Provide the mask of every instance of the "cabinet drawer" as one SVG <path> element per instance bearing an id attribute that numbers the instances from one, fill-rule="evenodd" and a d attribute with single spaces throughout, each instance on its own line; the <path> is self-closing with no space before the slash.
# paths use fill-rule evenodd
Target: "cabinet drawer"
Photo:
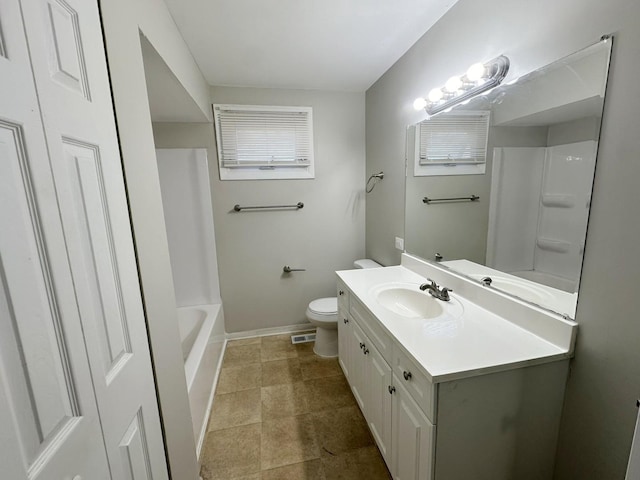
<path id="1" fill-rule="evenodd" d="M 385 331 L 376 318 L 371 315 L 360 301 L 354 295 L 350 300 L 349 310 L 352 316 L 374 344 L 387 363 L 392 364 L 393 356 L 393 343 L 391 338 Z"/>
<path id="2" fill-rule="evenodd" d="M 338 307 L 341 308 L 341 307 L 348 311 L 349 307 L 349 291 L 345 284 L 338 278 L 337 285 L 337 291 Z"/>
<path id="3" fill-rule="evenodd" d="M 397 347 L 394 350 L 394 357 L 392 365 L 393 370 L 398 382 L 403 385 L 431 422 L 435 424 L 435 388 L 421 368 L 403 351 Z"/>

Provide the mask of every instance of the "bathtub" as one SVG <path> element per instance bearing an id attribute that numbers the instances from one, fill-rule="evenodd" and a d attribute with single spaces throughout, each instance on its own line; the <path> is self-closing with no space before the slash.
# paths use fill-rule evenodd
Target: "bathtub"
<path id="1" fill-rule="evenodd" d="M 214 389 L 221 366 L 222 356 L 225 345 L 224 321 L 221 304 L 183 307 L 178 308 L 178 315 L 179 327 L 190 406 L 198 458 L 205 438 L 210 407 L 213 397 Z"/>

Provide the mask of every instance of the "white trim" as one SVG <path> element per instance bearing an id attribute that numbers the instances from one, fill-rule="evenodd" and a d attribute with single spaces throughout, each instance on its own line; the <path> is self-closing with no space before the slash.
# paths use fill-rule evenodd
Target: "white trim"
<path id="1" fill-rule="evenodd" d="M 233 340 L 250 338 L 268 336 L 289 333 L 296 333 L 314 329 L 315 327 L 310 322 L 308 323 L 285 326 L 260 329 L 240 332 L 228 333 L 227 336 L 227 340 Z"/>

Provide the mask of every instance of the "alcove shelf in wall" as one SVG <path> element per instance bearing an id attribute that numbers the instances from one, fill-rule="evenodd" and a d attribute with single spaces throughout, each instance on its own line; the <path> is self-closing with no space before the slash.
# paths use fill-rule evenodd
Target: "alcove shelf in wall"
<path id="1" fill-rule="evenodd" d="M 542 205 L 546 207 L 565 208 L 571 208 L 575 206 L 575 195 L 569 194 L 543 194 L 541 199 Z"/>
<path id="2" fill-rule="evenodd" d="M 571 243 L 563 240 L 559 240 L 546 238 L 542 237 L 538 237 L 536 241 L 538 247 L 543 250 L 556 252 L 560 253 L 564 253 L 569 252 L 571 247 Z"/>

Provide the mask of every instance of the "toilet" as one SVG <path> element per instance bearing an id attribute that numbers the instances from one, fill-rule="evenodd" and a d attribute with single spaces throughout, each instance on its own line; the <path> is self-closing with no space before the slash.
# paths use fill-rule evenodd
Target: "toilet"
<path id="1" fill-rule="evenodd" d="M 314 352 L 317 356 L 330 358 L 338 356 L 338 334 L 337 327 L 338 315 L 337 297 L 327 297 L 311 301 L 306 311 L 306 317 L 316 328 L 316 336 L 314 348 Z M 354 268 L 358 269 L 383 267 L 375 261 L 368 259 L 361 259 L 354 262 Z"/>

